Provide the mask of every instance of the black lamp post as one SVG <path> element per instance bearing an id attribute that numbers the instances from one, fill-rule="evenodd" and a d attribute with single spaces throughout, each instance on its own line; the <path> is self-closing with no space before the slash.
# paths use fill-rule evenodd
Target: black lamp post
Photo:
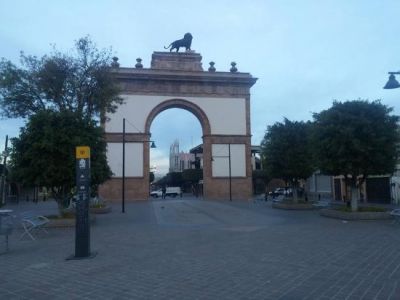
<path id="1" fill-rule="evenodd" d="M 122 145 L 122 213 L 125 213 L 125 141 L 126 143 L 125 136 L 125 118 L 123 118 L 123 126 Z M 150 148 L 156 148 L 155 142 L 150 140 L 142 142 L 151 142 L 151 144 Z"/>
<path id="2" fill-rule="evenodd" d="M 396 72 L 389 72 L 388 71 L 389 77 L 388 81 L 383 88 L 386 89 L 392 89 L 399 88 L 400 86 L 399 82 L 396 80 L 395 75 L 400 75 L 400 71 Z"/>
<path id="3" fill-rule="evenodd" d="M 392 89 L 399 88 L 400 86 L 399 82 L 396 80 L 395 75 L 400 75 L 400 71 L 396 72 L 388 72 L 389 76 L 388 82 L 387 82 L 383 88 L 386 89 Z M 396 171 L 398 171 L 397 169 L 396 167 Z"/>
<path id="4" fill-rule="evenodd" d="M 0 205 L 5 204 L 5 193 L 6 195 L 5 188 L 5 183 L 7 163 L 8 149 L 8 135 L 6 135 L 5 148 L 4 152 L 3 153 L 3 162 L 1 178 L 1 184 Z"/>

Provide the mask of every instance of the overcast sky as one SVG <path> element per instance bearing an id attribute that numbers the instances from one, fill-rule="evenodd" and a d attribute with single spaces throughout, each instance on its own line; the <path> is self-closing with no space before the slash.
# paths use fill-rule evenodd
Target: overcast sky
<path id="1" fill-rule="evenodd" d="M 156 1 L 152 0 L 136 1 L 75 1 L 71 0 L 45 1 L 0 1 L 0 56 L 18 63 L 19 51 L 39 56 L 49 53 L 52 43 L 61 51 L 72 49 L 74 41 L 89 34 L 99 48 L 107 48 L 111 46 L 123 67 L 133 67 L 137 57 L 143 58 L 144 67 L 149 67 L 152 51 L 163 51 L 163 46 L 182 37 L 185 32 L 191 32 L 193 36 L 192 49 L 203 56 L 203 68 L 207 70 L 209 61 L 214 61 L 217 71 L 229 71 L 231 61 L 236 61 L 239 71 L 250 73 L 259 79 L 251 90 L 251 107 L 252 143 L 259 144 L 268 126 L 286 117 L 292 120 L 310 120 L 312 113 L 329 108 L 335 99 L 341 101 L 361 98 L 370 100 L 381 99 L 383 103 L 394 108 L 396 114 L 400 114 L 400 90 L 387 90 L 381 89 L 387 80 L 387 72 L 400 70 L 400 47 L 399 30 L 400 0 L 304 0 L 244 1 L 240 0 L 218 1 Z M 201 142 L 201 128 L 196 118 L 186 111 L 174 109 L 163 112 L 154 121 L 151 128 L 152 136 L 158 147 L 152 154 L 152 165 L 156 164 L 160 172 L 166 170 L 170 144 L 177 138 L 185 151 Z M 22 122 L 13 120 L 0 120 L 0 146 L 3 150 L 5 135 L 17 136 Z"/>

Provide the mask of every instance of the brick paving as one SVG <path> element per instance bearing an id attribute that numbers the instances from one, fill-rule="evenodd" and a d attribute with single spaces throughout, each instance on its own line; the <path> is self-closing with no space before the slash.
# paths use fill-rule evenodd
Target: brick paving
<path id="1" fill-rule="evenodd" d="M 0 255 L 0 299 L 282 299 L 400 299 L 400 226 L 389 221 L 366 221 L 348 222 L 320 217 L 316 211 L 288 211 L 272 209 L 270 203 L 216 202 L 191 199 L 166 200 L 127 204 L 125 214 L 120 213 L 120 206 L 114 205 L 112 213 L 98 216 L 91 230 L 91 249 L 98 252 L 96 258 L 70 261 L 64 260 L 74 252 L 74 228 L 50 229 L 48 235 L 40 234 L 37 241 L 19 240 L 20 230 L 15 230 L 10 239 L 10 252 Z M 27 203 L 8 206 L 16 211 L 36 209 L 45 212 L 57 209 L 50 202 L 35 204 Z"/>

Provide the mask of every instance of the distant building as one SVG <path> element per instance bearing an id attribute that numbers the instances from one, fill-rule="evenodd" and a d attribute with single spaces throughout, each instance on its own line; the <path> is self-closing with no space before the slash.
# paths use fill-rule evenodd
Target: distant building
<path id="1" fill-rule="evenodd" d="M 262 169 L 261 158 L 260 156 L 261 152 L 261 146 L 252 145 L 251 148 L 251 158 L 252 170 L 260 170 Z"/>
<path id="2" fill-rule="evenodd" d="M 201 144 L 191 149 L 190 150 L 189 152 L 193 155 L 193 158 L 191 162 L 191 169 L 203 169 L 203 145 Z"/>
<path id="3" fill-rule="evenodd" d="M 368 176 L 359 188 L 359 195 L 361 203 L 369 203 L 392 204 L 396 205 L 400 204 L 400 165 L 397 165 L 395 172 L 392 174 L 372 175 Z M 337 201 L 348 201 L 351 197 L 351 190 L 350 186 L 346 185 L 344 176 L 335 176 L 333 180 L 334 181 L 333 198 Z"/>
<path id="4" fill-rule="evenodd" d="M 359 198 L 361 203 L 370 203 L 391 204 L 400 205 L 400 166 L 399 164 L 393 174 L 373 175 L 368 176 L 359 188 Z M 316 200 L 320 198 L 329 198 L 338 201 L 345 202 L 351 199 L 351 187 L 345 183 L 345 176 L 329 176 L 316 172 L 307 180 L 305 188 L 308 195 L 311 200 Z"/>
<path id="5" fill-rule="evenodd" d="M 190 169 L 192 161 L 194 161 L 194 155 L 190 153 L 186 153 L 182 151 L 180 153 L 179 146 L 179 141 L 175 140 L 173 144 L 171 144 L 170 149 L 169 168 L 169 172 L 181 172 L 186 169 Z"/>
<path id="6" fill-rule="evenodd" d="M 179 141 L 177 140 L 175 140 L 173 144 L 172 143 L 170 147 L 169 168 L 169 172 L 177 172 L 179 165 Z"/>
<path id="7" fill-rule="evenodd" d="M 332 176 L 325 175 L 318 171 L 312 174 L 306 181 L 305 186 L 305 190 L 310 200 L 318 200 L 322 198 L 325 199 L 333 199 L 333 180 Z"/>

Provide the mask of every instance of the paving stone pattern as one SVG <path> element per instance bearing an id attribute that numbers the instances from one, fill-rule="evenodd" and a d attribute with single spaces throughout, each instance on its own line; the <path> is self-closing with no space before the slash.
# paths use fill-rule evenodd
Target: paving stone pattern
<path id="1" fill-rule="evenodd" d="M 316 211 L 286 211 L 271 208 L 270 203 L 216 202 L 183 198 L 178 200 L 161 200 L 127 204 L 125 214 L 121 213 L 120 206 L 114 205 L 112 213 L 97 216 L 96 224 L 91 228 L 91 249 L 99 253 L 92 259 L 65 261 L 74 251 L 74 229 L 50 229 L 48 235 L 40 234 L 35 242 L 27 239 L 19 241 L 21 230 L 15 230 L 10 239 L 10 252 L 0 255 L 0 299 L 282 299 L 400 299 L 400 226 L 389 221 L 367 221 L 347 222 L 320 217 Z M 35 205 L 23 203 L 7 206 L 17 212 L 35 209 L 42 211 L 54 209 L 48 202 Z"/>

